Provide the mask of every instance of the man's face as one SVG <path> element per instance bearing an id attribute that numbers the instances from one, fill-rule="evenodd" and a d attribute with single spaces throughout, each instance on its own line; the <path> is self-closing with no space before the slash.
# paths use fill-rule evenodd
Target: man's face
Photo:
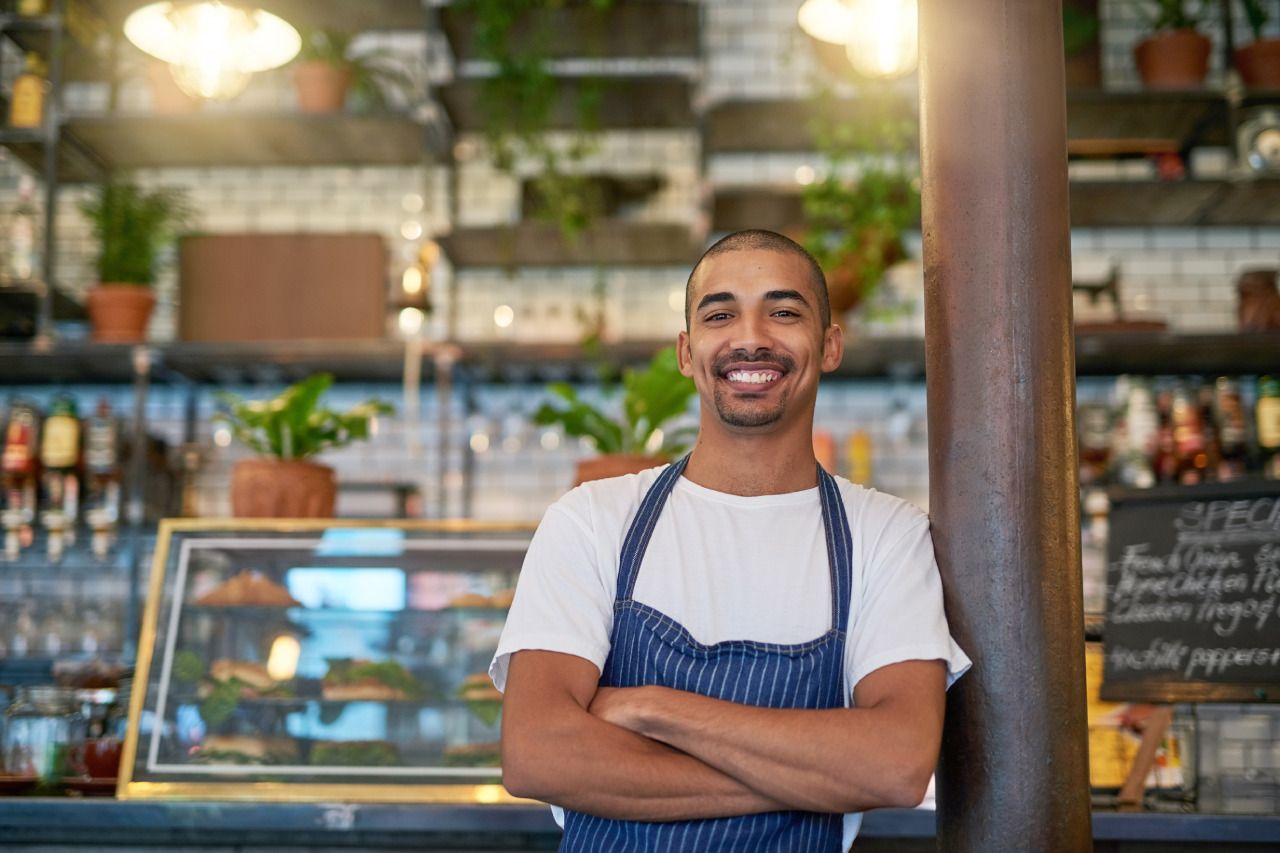
<path id="1" fill-rule="evenodd" d="M 811 417 L 820 373 L 834 370 L 842 357 L 842 336 L 838 326 L 822 327 L 818 296 L 810 283 L 808 267 L 801 258 L 787 253 L 761 249 L 742 249 L 718 255 L 705 260 L 694 282 L 689 330 L 680 334 L 678 349 L 682 374 L 692 377 L 701 397 L 704 414 L 710 404 L 720 422 L 734 431 L 760 432 L 799 417 Z"/>

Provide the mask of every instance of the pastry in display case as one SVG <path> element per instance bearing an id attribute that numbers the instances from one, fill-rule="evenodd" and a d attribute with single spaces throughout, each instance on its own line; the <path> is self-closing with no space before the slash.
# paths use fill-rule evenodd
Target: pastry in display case
<path id="1" fill-rule="evenodd" d="M 533 526 L 459 522 L 292 520 L 183 520 L 165 520 L 160 527 L 143 627 L 118 791 L 121 798 L 474 802 L 513 801 L 501 785 L 499 734 L 502 698 L 487 677 Z"/>

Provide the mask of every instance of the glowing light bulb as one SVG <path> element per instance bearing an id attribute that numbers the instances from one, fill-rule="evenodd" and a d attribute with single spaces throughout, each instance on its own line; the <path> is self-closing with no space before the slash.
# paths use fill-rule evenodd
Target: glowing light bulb
<path id="1" fill-rule="evenodd" d="M 286 681 L 293 678 L 296 674 L 301 651 L 300 643 L 296 637 L 288 634 L 281 634 L 274 638 L 269 653 L 267 664 L 267 672 L 270 678 L 275 681 Z"/>
<path id="2" fill-rule="evenodd" d="M 914 70 L 918 60 L 918 6 L 916 0 L 852 0 L 851 10 L 852 22 L 848 33 L 846 53 L 855 70 L 867 77 L 890 78 L 902 76 Z"/>
<path id="3" fill-rule="evenodd" d="M 846 43 L 849 29 L 854 21 L 847 3 L 840 0 L 806 0 L 799 9 L 797 15 L 798 24 L 805 33 L 819 40 L 841 45 Z"/>

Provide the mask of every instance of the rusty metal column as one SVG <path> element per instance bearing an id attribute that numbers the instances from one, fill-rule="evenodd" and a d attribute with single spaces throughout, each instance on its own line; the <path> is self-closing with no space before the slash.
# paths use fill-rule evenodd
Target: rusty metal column
<path id="1" fill-rule="evenodd" d="M 921 103 L 931 515 L 951 625 L 976 665 L 950 693 L 938 783 L 939 848 L 948 853 L 985 853 L 992 850 L 1085 851 L 1092 849 L 1084 685 L 1081 572 L 1074 420 L 1074 374 L 1062 23 L 1060 0 L 921 0 Z"/>

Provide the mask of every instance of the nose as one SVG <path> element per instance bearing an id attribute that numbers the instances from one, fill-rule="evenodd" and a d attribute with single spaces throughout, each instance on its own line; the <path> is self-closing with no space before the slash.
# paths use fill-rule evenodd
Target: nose
<path id="1" fill-rule="evenodd" d="M 729 346 L 736 350 L 743 350 L 749 353 L 770 349 L 772 341 L 765 318 L 749 312 L 742 315 L 738 322 L 734 324 L 732 339 Z"/>

